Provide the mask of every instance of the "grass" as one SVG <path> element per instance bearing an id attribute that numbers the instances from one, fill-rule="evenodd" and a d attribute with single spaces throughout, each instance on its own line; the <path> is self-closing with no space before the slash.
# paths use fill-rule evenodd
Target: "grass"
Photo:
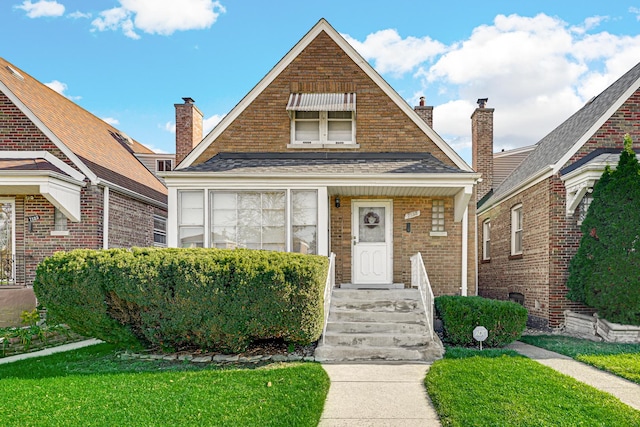
<path id="1" fill-rule="evenodd" d="M 544 335 L 540 336 L 523 336 L 520 341 L 565 355 L 640 384 L 640 344 L 629 344 L 598 342 L 571 337 L 552 335 Z"/>
<path id="2" fill-rule="evenodd" d="M 200 426 L 205 425 L 228 426 L 316 426 L 320 418 L 329 385 L 328 376 L 319 364 L 307 363 L 272 364 L 254 368 L 221 368 L 214 365 L 205 366 L 178 362 L 134 359 L 129 361 L 119 359 L 115 348 L 107 343 L 49 356 L 0 365 L 0 417 L 2 426 L 96 426 L 119 425 L 170 426 Z"/>
<path id="3" fill-rule="evenodd" d="M 628 407 L 609 394 L 599 391 L 527 358 L 518 356 L 509 351 L 493 350 L 486 354 L 476 351 L 448 349 L 445 358 L 434 363 L 431 367 L 425 380 L 426 387 L 444 426 L 640 426 L 640 412 Z"/>

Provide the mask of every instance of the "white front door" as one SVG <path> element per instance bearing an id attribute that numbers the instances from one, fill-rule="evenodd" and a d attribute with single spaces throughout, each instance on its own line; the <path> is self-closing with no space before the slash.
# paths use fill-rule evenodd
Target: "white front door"
<path id="1" fill-rule="evenodd" d="M 354 284 L 391 284 L 393 279 L 392 255 L 392 202 L 383 200 L 354 200 L 352 206 L 352 267 L 353 271 L 352 280 Z"/>

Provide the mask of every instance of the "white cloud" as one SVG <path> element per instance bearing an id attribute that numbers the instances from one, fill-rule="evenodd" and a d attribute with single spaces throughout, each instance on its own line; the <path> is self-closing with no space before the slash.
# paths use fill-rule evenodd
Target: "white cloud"
<path id="1" fill-rule="evenodd" d="M 635 15 L 637 20 L 640 21 L 640 8 L 634 7 L 630 7 L 629 10 L 630 13 Z"/>
<path id="2" fill-rule="evenodd" d="M 163 125 L 162 125 L 157 126 L 167 132 L 175 134 L 176 130 L 176 126 L 175 123 L 169 122 L 167 122 Z"/>
<path id="3" fill-rule="evenodd" d="M 387 29 L 368 35 L 363 43 L 345 34 L 345 38 L 367 61 L 373 61 L 375 69 L 381 73 L 389 73 L 400 75 L 412 71 L 420 64 L 430 60 L 444 51 L 445 47 L 442 43 L 433 40 L 427 36 L 422 38 L 408 37 L 403 40 L 395 29 Z"/>
<path id="4" fill-rule="evenodd" d="M 204 135 L 208 134 L 225 116 L 226 115 L 214 115 L 212 116 L 204 119 L 203 122 L 203 131 Z"/>
<path id="5" fill-rule="evenodd" d="M 48 87 L 71 100 L 75 101 L 81 99 L 81 96 L 71 96 L 66 94 L 65 92 L 68 88 L 67 84 L 59 81 L 58 80 L 54 80 L 52 81 L 44 84 Z"/>
<path id="6" fill-rule="evenodd" d="M 121 6 L 101 12 L 99 17 L 92 22 L 95 31 L 117 30 L 121 28 L 127 38 L 140 39 L 137 30 L 150 34 L 170 35 L 177 31 L 182 31 L 208 28 L 215 23 L 220 14 L 226 11 L 224 7 L 219 1 L 207 0 L 183 0 L 179 2 L 172 0 L 119 0 Z"/>
<path id="7" fill-rule="evenodd" d="M 68 15 L 70 18 L 77 19 L 88 19 L 92 17 L 91 13 L 85 13 L 78 11 L 71 13 Z"/>
<path id="8" fill-rule="evenodd" d="M 120 123 L 118 119 L 110 117 L 105 117 L 101 119 L 112 126 L 118 125 Z"/>
<path id="9" fill-rule="evenodd" d="M 497 15 L 492 25 L 483 25 L 475 28 L 469 38 L 446 47 L 446 52 L 437 56 L 434 64 L 421 63 L 413 76 L 422 82 L 423 91 L 444 95 L 450 100 L 434 108 L 434 129 L 455 147 L 464 150 L 470 146 L 470 117 L 476 106 L 475 101 L 479 98 L 489 97 L 488 107 L 494 108 L 494 146 L 496 150 L 514 148 L 535 143 L 637 63 L 640 53 L 640 36 L 619 36 L 604 32 L 594 32 L 593 28 L 607 18 L 598 16 L 586 19 L 580 27 L 571 27 L 560 19 L 541 14 L 533 17 Z M 422 93 L 418 92 L 412 96 L 416 97 Z"/>
<path id="10" fill-rule="evenodd" d="M 41 0 L 35 3 L 28 0 L 26 0 L 20 5 L 14 7 L 26 11 L 29 18 L 50 17 L 58 17 L 64 15 L 65 7 L 63 5 L 54 0 L 53 1 Z"/>

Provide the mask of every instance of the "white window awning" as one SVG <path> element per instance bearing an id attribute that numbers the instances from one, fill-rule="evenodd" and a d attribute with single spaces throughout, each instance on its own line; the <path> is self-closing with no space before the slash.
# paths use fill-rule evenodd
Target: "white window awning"
<path id="1" fill-rule="evenodd" d="M 356 93 L 291 93 L 287 106 L 287 111 L 349 111 L 356 112 Z"/>

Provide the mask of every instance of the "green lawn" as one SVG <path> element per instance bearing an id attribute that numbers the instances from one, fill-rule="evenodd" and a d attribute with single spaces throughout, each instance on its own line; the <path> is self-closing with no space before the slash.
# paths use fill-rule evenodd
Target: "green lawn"
<path id="1" fill-rule="evenodd" d="M 5 426 L 162 426 L 316 426 L 320 418 L 329 385 L 329 378 L 320 365 L 313 363 L 273 364 L 255 368 L 236 369 L 163 361 L 139 360 L 120 360 L 114 348 L 106 343 L 82 349 L 40 358 L 0 365 L 0 425 Z"/>
<path id="2" fill-rule="evenodd" d="M 551 335 L 544 335 L 540 336 L 523 336 L 520 341 L 563 354 L 603 370 L 608 371 L 622 377 L 640 384 L 640 344 L 625 344 L 598 342 L 570 337 Z"/>
<path id="3" fill-rule="evenodd" d="M 510 352 L 491 351 L 485 355 L 477 351 L 448 349 L 445 358 L 434 363 L 430 369 L 425 380 L 426 387 L 444 426 L 613 426 L 640 426 L 640 412 L 625 405 L 610 395 L 599 391 L 527 358 L 514 355 Z"/>

